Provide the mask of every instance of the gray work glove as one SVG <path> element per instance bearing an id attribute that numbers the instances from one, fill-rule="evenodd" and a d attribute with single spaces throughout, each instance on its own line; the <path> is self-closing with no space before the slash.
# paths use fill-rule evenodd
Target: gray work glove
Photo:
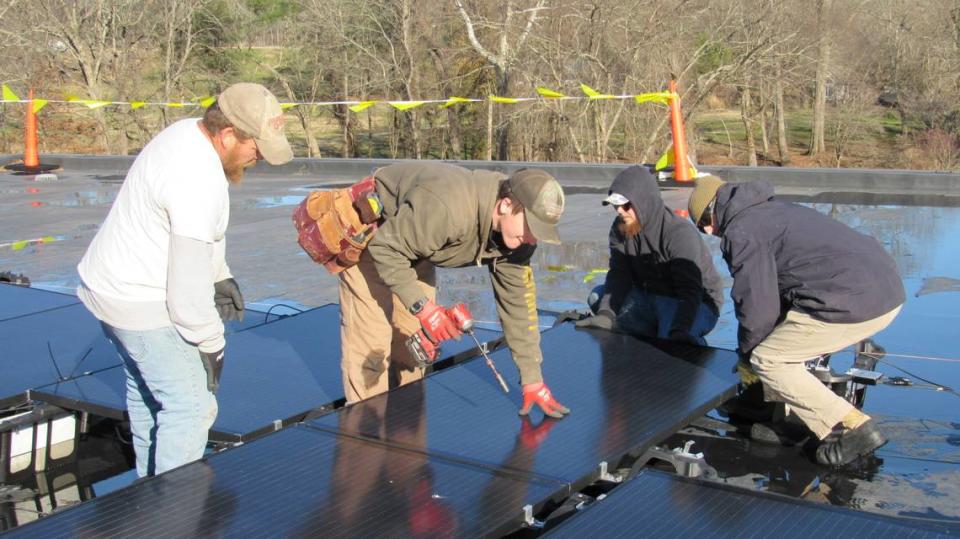
<path id="1" fill-rule="evenodd" d="M 229 278 L 214 283 L 214 298 L 216 306 L 222 321 L 230 321 L 228 320 L 242 321 L 244 314 L 244 301 L 239 289 L 239 286 L 233 278 Z"/>
<path id="2" fill-rule="evenodd" d="M 207 378 L 207 388 L 211 393 L 215 393 L 218 389 L 224 361 L 224 348 L 216 352 L 207 352 L 199 351 L 201 361 L 206 372 Z"/>
<path id="3" fill-rule="evenodd" d="M 608 311 L 600 311 L 597 315 L 591 316 L 574 323 L 577 328 L 591 328 L 600 329 L 608 331 L 616 331 L 616 318 L 614 314 Z"/>
<path id="4" fill-rule="evenodd" d="M 577 322 L 583 319 L 588 315 L 582 313 L 575 309 L 571 309 L 557 314 L 554 321 L 552 327 L 556 327 L 561 325 L 566 322 L 571 321 Z"/>

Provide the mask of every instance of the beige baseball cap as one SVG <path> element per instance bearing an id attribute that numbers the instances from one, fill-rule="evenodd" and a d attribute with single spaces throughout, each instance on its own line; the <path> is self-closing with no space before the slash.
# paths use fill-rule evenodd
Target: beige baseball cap
<path id="1" fill-rule="evenodd" d="M 707 175 L 696 179 L 695 186 L 688 202 L 688 213 L 694 224 L 699 224 L 702 217 L 710 203 L 716 196 L 719 189 L 725 182 L 721 179 L 712 175 Z"/>
<path id="2" fill-rule="evenodd" d="M 279 165 L 289 162 L 293 156 L 292 150 L 284 134 L 284 115 L 277 99 L 269 90 L 260 84 L 250 83 L 236 83 L 225 89 L 218 97 L 217 102 L 227 119 L 236 127 L 254 138 L 260 153 L 270 165 Z"/>
<path id="3" fill-rule="evenodd" d="M 512 175 L 509 180 L 511 191 L 514 197 L 524 208 L 525 218 L 531 232 L 538 241 L 554 244 L 561 244 L 557 224 L 563 212 L 565 200 L 563 190 L 559 183 L 552 175 L 541 169 L 521 169 Z"/>

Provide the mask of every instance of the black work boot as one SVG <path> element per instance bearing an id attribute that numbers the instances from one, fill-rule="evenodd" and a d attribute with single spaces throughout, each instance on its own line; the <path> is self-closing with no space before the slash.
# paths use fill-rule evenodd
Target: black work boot
<path id="1" fill-rule="evenodd" d="M 844 431 L 835 440 L 822 442 L 816 449 L 816 461 L 823 465 L 842 466 L 854 461 L 861 456 L 870 454 L 888 442 L 871 419 L 854 429 Z"/>

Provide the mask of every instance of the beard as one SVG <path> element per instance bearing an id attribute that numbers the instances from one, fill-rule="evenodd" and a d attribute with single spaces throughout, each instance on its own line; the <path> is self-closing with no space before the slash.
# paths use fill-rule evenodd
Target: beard
<path id="1" fill-rule="evenodd" d="M 240 184 L 244 176 L 245 172 L 245 167 L 241 165 L 233 165 L 223 169 L 228 182 L 234 185 Z"/>
<path id="2" fill-rule="evenodd" d="M 240 184 L 245 174 L 246 168 L 255 164 L 255 160 L 253 163 L 242 162 L 236 153 L 232 153 L 228 157 L 227 161 L 223 166 L 223 170 L 229 182 L 234 185 Z"/>
<path id="3" fill-rule="evenodd" d="M 621 219 L 621 221 L 618 225 L 618 230 L 628 239 L 636 237 L 642 231 L 642 226 L 639 220 L 632 220 L 628 222 Z"/>

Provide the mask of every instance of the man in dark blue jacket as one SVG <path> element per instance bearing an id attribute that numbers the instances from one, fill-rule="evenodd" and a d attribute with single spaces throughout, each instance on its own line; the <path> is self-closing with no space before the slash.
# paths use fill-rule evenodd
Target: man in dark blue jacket
<path id="1" fill-rule="evenodd" d="M 705 242 L 687 220 L 677 216 L 665 206 L 653 174 L 644 166 L 631 166 L 616 176 L 603 205 L 613 205 L 618 214 L 610 230 L 610 268 L 604 285 L 594 289 L 588 302 L 595 315 L 578 322 L 576 326 L 618 330 L 635 335 L 664 338 L 705 345 L 704 336 L 715 327 L 723 300 L 723 286 Z"/>
<path id="2" fill-rule="evenodd" d="M 738 322 L 738 353 L 749 361 L 763 385 L 766 400 L 783 402 L 822 441 L 837 429 L 840 435 L 818 445 L 815 459 L 822 464 L 843 465 L 871 452 L 887 442 L 871 419 L 818 381 L 805 367 L 805 362 L 823 354 L 835 352 L 871 336 L 888 326 L 899 312 L 906 295 L 894 261 L 876 241 L 811 208 L 775 200 L 773 187 L 768 182 L 726 183 L 710 175 L 699 179 L 689 201 L 689 214 L 700 230 L 720 237 L 723 256 L 735 281 L 731 293 Z"/>

